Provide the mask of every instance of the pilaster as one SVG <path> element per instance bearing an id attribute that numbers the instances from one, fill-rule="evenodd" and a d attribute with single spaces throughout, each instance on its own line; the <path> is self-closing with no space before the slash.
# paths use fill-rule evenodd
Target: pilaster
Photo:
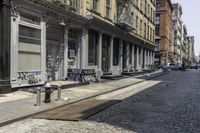
<path id="1" fill-rule="evenodd" d="M 98 73 L 97 71 L 98 74 L 97 74 L 99 78 L 100 78 L 100 77 L 102 74 L 102 34 L 103 33 L 99 32 L 99 36 L 98 39 L 99 37 L 98 44 L 98 71 L 97 69 Z"/>
<path id="2" fill-rule="evenodd" d="M 64 78 L 67 78 L 68 68 L 68 27 L 65 27 L 64 30 L 64 52 L 63 50 L 64 54 L 64 64 L 63 62 L 64 66 Z"/>
<path id="3" fill-rule="evenodd" d="M 114 71 L 113 70 L 113 47 L 114 49 L 113 44 L 114 40 L 113 42 L 114 37 L 112 36 L 111 35 L 110 48 L 110 72 Z"/>
<path id="4" fill-rule="evenodd" d="M 11 1 L 9 0 L 2 0 L 0 4 L 1 4 L 0 15 L 0 93 L 4 93 L 11 92 L 10 77 L 10 60 L 11 62 L 10 55 L 11 47 L 10 43 L 11 33 Z"/>

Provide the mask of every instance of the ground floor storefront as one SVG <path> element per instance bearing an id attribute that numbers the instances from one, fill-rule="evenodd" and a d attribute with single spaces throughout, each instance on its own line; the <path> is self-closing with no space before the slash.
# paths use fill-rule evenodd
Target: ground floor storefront
<path id="1" fill-rule="evenodd" d="M 103 74 L 107 74 L 116 75 L 125 72 L 141 71 L 145 69 L 151 69 L 151 67 L 154 62 L 154 45 L 144 42 L 143 40 L 123 31 L 115 26 L 111 25 L 94 18 L 94 20 L 90 21 L 86 18 L 74 13 L 68 14 L 61 12 L 56 12 L 46 5 L 45 7 L 20 0 L 14 5 L 21 8 L 18 10 L 12 9 L 11 19 L 10 56 L 10 82 L 12 88 L 26 86 L 38 85 L 43 83 L 48 80 L 54 80 L 73 79 L 69 73 L 69 72 L 83 70 L 88 70 L 94 73 L 99 80 Z"/>

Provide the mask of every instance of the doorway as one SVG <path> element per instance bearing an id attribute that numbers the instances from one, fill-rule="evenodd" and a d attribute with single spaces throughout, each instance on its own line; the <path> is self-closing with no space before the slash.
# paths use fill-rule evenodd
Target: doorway
<path id="1" fill-rule="evenodd" d="M 59 80 L 63 78 L 63 51 L 64 45 L 63 41 L 64 35 L 64 29 L 62 27 L 53 25 L 51 25 L 47 27 L 47 36 L 46 53 L 46 60 L 47 74 L 47 78 L 50 80 Z"/>
<path id="2" fill-rule="evenodd" d="M 102 70 L 104 73 L 109 72 L 110 65 L 109 61 L 110 63 L 110 55 L 109 51 L 110 47 L 110 37 L 106 35 L 103 35 L 102 38 Z"/>

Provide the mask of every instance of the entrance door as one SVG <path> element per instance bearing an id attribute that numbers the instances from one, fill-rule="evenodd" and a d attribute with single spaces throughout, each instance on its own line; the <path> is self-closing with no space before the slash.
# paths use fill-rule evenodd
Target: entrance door
<path id="1" fill-rule="evenodd" d="M 110 59 L 109 49 L 110 45 L 110 40 L 109 36 L 103 35 L 102 40 L 102 68 L 103 72 L 109 72 L 109 71 L 110 63 L 109 65 Z"/>
<path id="2" fill-rule="evenodd" d="M 47 29 L 47 38 L 46 53 L 47 57 L 46 58 L 46 64 L 48 76 L 47 78 L 50 80 L 59 80 L 63 78 L 63 44 L 64 31 L 62 27 L 58 26 L 50 25 Z"/>
<path id="3" fill-rule="evenodd" d="M 48 76 L 50 80 L 57 80 L 61 78 L 62 77 L 60 72 L 59 74 L 59 70 L 61 66 L 61 57 L 60 57 L 61 55 L 60 50 L 61 52 L 60 44 L 52 43 L 48 43 L 47 46 L 47 68 Z"/>

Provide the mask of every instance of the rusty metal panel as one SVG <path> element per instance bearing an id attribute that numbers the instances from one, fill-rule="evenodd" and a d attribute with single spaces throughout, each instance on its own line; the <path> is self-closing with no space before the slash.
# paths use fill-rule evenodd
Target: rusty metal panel
<path id="1" fill-rule="evenodd" d="M 120 100 L 99 100 L 91 99 L 93 100 L 88 100 L 81 102 L 76 103 L 71 105 L 67 105 L 59 108 L 44 112 L 37 115 L 33 116 L 33 118 L 40 119 L 58 120 L 62 120 L 77 121 L 85 119 L 103 110 L 108 108 L 113 105 L 120 102 Z"/>

